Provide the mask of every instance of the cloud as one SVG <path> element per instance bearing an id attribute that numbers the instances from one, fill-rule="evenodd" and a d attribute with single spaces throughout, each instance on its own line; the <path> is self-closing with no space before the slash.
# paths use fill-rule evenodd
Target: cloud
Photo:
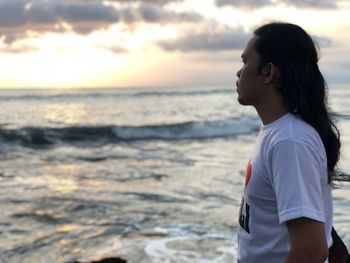
<path id="1" fill-rule="evenodd" d="M 42 24 L 46 23 L 51 24 L 62 21 L 68 21 L 72 22 L 77 21 L 94 21 L 105 22 L 118 21 L 119 17 L 118 12 L 107 6 L 106 6 L 101 3 L 87 3 L 83 4 L 73 3 L 66 4 L 67 1 L 62 1 L 52 0 L 48 1 L 42 0 L 38 1 L 14 0 L 5 0 L 0 3 L 0 27 L 18 27 L 27 24 Z"/>
<path id="2" fill-rule="evenodd" d="M 99 45 L 98 47 L 102 49 L 105 49 L 113 53 L 118 53 L 118 54 L 127 52 L 127 49 L 124 48 L 119 46 L 111 46 Z"/>
<path id="3" fill-rule="evenodd" d="M 185 53 L 203 51 L 222 51 L 243 50 L 246 44 L 252 36 L 252 32 L 245 32 L 242 27 L 233 28 L 226 26 L 214 25 L 207 22 L 207 27 L 196 32 L 195 30 L 186 33 L 174 40 L 162 41 L 155 43 L 166 51 L 180 51 Z M 327 48 L 332 46 L 332 41 L 330 38 L 323 36 L 316 36 L 312 35 L 313 40 L 322 48 Z"/>
<path id="4" fill-rule="evenodd" d="M 161 5 L 165 5 L 169 3 L 177 2 L 181 2 L 185 0 L 107 0 L 108 2 L 112 2 L 127 3 L 134 2 L 147 3 Z"/>
<path id="5" fill-rule="evenodd" d="M 8 0 L 0 2 L 0 33 L 4 38 L 4 44 L 11 44 L 17 40 L 26 37 L 28 30 L 39 33 L 48 32 L 63 32 L 68 30 L 59 24 L 68 23 L 72 29 L 79 33 L 90 31 L 113 22 L 118 22 L 120 16 L 117 11 L 100 3 L 84 3 L 86 4 L 71 3 L 67 4 L 67 1 L 62 1 L 52 0 L 48 1 L 42 0 L 33 1 L 19 0 Z M 84 31 L 81 22 L 86 22 Z"/>
<path id="6" fill-rule="evenodd" d="M 40 33 L 49 32 L 60 32 L 73 31 L 80 34 L 87 34 L 97 30 L 105 28 L 115 23 L 134 23 L 138 22 L 153 23 L 169 23 L 192 22 L 201 20 L 201 16 L 197 14 L 184 12 L 180 13 L 169 11 L 160 5 L 173 1 L 167 0 L 145 1 L 118 1 L 127 3 L 134 2 L 139 2 L 138 6 L 125 6 L 118 8 L 107 4 L 101 0 L 79 0 L 37 0 L 33 1 L 25 0 L 2 0 L 0 3 L 0 34 L 3 38 L 3 43 L 10 44 L 21 38 L 25 38 L 28 31 Z"/>
<path id="7" fill-rule="evenodd" d="M 281 0 L 277 2 L 287 3 L 286 4 L 294 5 L 298 7 L 302 7 L 321 8 L 336 8 L 337 6 L 336 0 L 285 0 L 283 1 Z"/>
<path id="8" fill-rule="evenodd" d="M 5 46 L 0 48 L 0 53 L 10 53 L 15 54 L 27 52 L 35 51 L 39 50 L 35 47 L 27 45 L 22 45 L 17 47 L 11 46 Z"/>
<path id="9" fill-rule="evenodd" d="M 157 43 L 159 46 L 168 51 L 180 51 L 184 52 L 207 51 L 223 51 L 239 49 L 243 49 L 250 36 L 251 35 L 244 32 L 243 28 L 232 28 L 226 27 L 220 30 L 209 32 L 188 33 L 184 35 L 178 39 L 170 41 L 161 41 Z"/>
<path id="10" fill-rule="evenodd" d="M 216 0 L 216 4 L 220 7 L 230 5 L 230 6 L 239 7 L 255 7 L 253 8 L 261 7 L 263 6 L 272 4 L 271 0 L 248 0 L 244 1 L 238 0 Z"/>
<path id="11" fill-rule="evenodd" d="M 155 4 L 147 4 L 141 3 L 138 8 L 132 9 L 124 9 L 122 12 L 122 17 L 125 22 L 130 23 L 141 21 L 152 23 L 162 23 L 177 22 L 175 23 L 182 22 L 194 22 L 199 21 L 203 18 L 201 16 L 195 13 L 187 13 L 189 12 L 178 13 L 170 11 L 164 9 L 160 6 Z"/>
<path id="12" fill-rule="evenodd" d="M 336 8 L 337 6 L 336 1 L 330 0 L 248 0 L 244 1 L 238 0 L 216 0 L 216 5 L 220 7 L 225 6 L 231 6 L 241 8 L 241 7 L 252 8 L 258 8 L 270 5 L 279 4 L 284 4 L 296 6 L 302 8 Z"/>

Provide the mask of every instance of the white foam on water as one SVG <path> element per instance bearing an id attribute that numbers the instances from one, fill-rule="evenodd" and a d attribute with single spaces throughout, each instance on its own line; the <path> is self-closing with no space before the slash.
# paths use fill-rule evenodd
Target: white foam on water
<path id="1" fill-rule="evenodd" d="M 131 126 L 117 126 L 112 129 L 117 138 L 123 140 L 146 139 L 162 139 L 166 140 L 187 139 L 199 139 L 223 137 L 227 137 L 245 134 L 249 134 L 258 131 L 261 125 L 260 119 L 256 117 L 242 117 L 238 118 L 230 118 L 217 120 L 181 123 L 177 124 L 162 125 L 133 127 Z"/>
<path id="2" fill-rule="evenodd" d="M 200 252 L 191 250 L 181 250 L 170 248 L 167 245 L 171 242 L 195 241 L 202 240 L 198 238 L 194 239 L 185 237 L 174 237 L 170 238 L 166 238 L 158 240 L 150 241 L 146 246 L 144 252 L 151 258 L 153 263 L 171 263 L 175 262 L 179 263 L 181 262 L 185 263 L 189 262 L 194 263 L 220 263 L 233 262 L 236 257 L 235 246 L 225 246 L 213 248 L 213 251 L 215 248 L 215 254 L 217 255 L 215 259 L 210 258 L 210 259 L 204 257 Z"/>
<path id="3" fill-rule="evenodd" d="M 144 250 L 147 255 L 151 258 L 153 263 L 190 263 L 222 263 L 235 262 L 236 256 L 235 237 L 216 233 L 197 234 L 195 233 L 187 233 L 185 236 L 184 226 L 178 226 L 178 228 L 170 225 L 169 229 L 158 227 L 153 230 L 163 234 L 175 235 L 175 236 L 154 240 L 149 240 Z M 223 241 L 233 245 L 224 246 L 220 244 L 211 248 L 210 258 L 208 256 L 208 247 L 199 248 L 201 247 L 196 245 L 205 241 L 214 241 L 216 240 Z M 183 243 L 191 243 L 195 243 L 195 246 L 191 246 L 183 249 Z M 182 248 L 174 248 L 174 243 L 179 244 Z"/>

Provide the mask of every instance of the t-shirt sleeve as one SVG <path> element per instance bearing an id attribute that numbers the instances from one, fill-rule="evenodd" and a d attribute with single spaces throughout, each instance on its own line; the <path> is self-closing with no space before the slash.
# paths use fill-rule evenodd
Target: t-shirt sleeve
<path id="1" fill-rule="evenodd" d="M 321 222 L 325 222 L 324 207 L 324 201 L 322 191 L 322 180 L 324 180 L 324 174 L 321 157 L 315 148 L 304 142 L 294 141 L 289 139 L 280 142 L 275 145 L 269 153 L 267 162 L 270 173 L 270 180 L 275 192 L 277 202 L 279 221 L 281 223 L 294 219 L 302 217 L 310 218 Z"/>

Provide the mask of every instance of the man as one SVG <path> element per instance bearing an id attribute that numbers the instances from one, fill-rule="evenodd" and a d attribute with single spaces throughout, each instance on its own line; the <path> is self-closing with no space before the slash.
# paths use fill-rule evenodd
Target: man
<path id="1" fill-rule="evenodd" d="M 247 168 L 245 188 L 240 211 L 238 238 L 238 262 L 253 263 L 295 262 L 299 263 L 328 262 L 328 250 L 332 244 L 332 218 L 333 208 L 332 204 L 331 183 L 337 175 L 335 168 L 339 157 L 340 144 L 338 131 L 331 118 L 326 101 L 325 82 L 318 68 L 318 56 L 313 40 L 300 26 L 286 23 L 270 23 L 255 30 L 253 38 L 249 41 L 242 55 L 243 66 L 237 73 L 237 86 L 238 100 L 241 105 L 250 105 L 254 107 L 263 123 Z"/>

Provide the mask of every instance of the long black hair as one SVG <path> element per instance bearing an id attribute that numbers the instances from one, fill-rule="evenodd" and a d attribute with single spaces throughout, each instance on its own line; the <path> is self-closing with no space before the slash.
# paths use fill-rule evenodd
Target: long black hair
<path id="1" fill-rule="evenodd" d="M 341 143 L 339 131 L 334 122 L 333 116 L 327 104 L 327 85 L 318 67 L 318 53 L 316 48 L 317 44 L 313 40 L 300 26 L 288 23 L 276 22 L 264 25 L 255 30 L 254 34 L 259 37 L 255 43 L 255 49 L 260 54 L 259 71 L 268 63 L 272 63 L 279 68 L 281 74 L 279 79 L 277 80 L 276 87 L 282 96 L 285 108 L 290 112 L 298 116 L 313 127 L 318 133 L 322 141 L 326 151 L 327 156 L 328 180 L 330 184 L 336 180 L 341 180 L 347 176 L 338 171 L 337 164 L 339 159 Z"/>

